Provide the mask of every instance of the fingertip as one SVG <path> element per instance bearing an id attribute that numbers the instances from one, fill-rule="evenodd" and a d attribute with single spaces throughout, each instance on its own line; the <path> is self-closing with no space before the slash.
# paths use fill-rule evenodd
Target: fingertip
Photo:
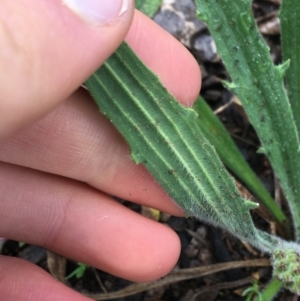
<path id="1" fill-rule="evenodd" d="M 152 254 L 154 254 L 152 262 L 151 258 L 148 262 L 149 264 L 148 266 L 149 270 L 143 275 L 139 276 L 135 281 L 139 282 L 148 281 L 154 281 L 158 279 L 167 275 L 174 267 L 178 261 L 180 254 L 181 248 L 181 244 L 178 235 L 170 228 L 161 224 L 160 223 L 161 230 L 159 237 L 155 237 L 155 242 L 152 242 L 153 247 Z M 163 226 L 166 229 L 162 229 Z"/>
<path id="2" fill-rule="evenodd" d="M 180 254 L 180 241 L 178 235 L 171 229 L 161 224 L 157 224 L 157 225 L 150 227 L 146 233 L 147 240 L 142 247 L 141 245 L 141 241 L 137 240 L 137 251 L 136 256 L 132 256 L 131 262 L 127 268 L 128 270 L 125 274 L 129 275 L 129 270 L 136 270 L 131 274 L 129 280 L 137 282 L 147 282 L 154 281 L 165 276 L 173 269 L 177 262 Z"/>
<path id="3" fill-rule="evenodd" d="M 1 234 L 5 237 L 16 240 L 21 240 L 33 244 L 42 246 L 47 249 L 71 259 L 93 266 L 117 276 L 134 281 L 150 281 L 163 276 L 169 272 L 176 263 L 180 252 L 180 244 L 178 236 L 171 228 L 149 219 L 125 207 L 108 196 L 88 186 L 81 183 L 22 168 L 17 168 L 12 165 L 1 164 L 6 179 L 3 183 L 2 188 L 3 203 L 8 208 L 0 220 Z M 21 228 L 12 227 L 16 219 L 22 224 Z M 28 204 L 25 210 L 20 204 Z M 11 192 L 11 186 L 18 187 Z"/>
<path id="4" fill-rule="evenodd" d="M 67 287 L 53 278 L 52 276 L 40 268 L 30 263 L 18 258 L 13 258 L 4 256 L 0 256 L 0 270 L 1 274 L 0 283 L 0 300 L 19 300 L 26 301 L 37 300 L 50 301 L 54 300 L 67 301 L 71 300 L 74 301 L 89 301 L 90 299 Z"/>
<path id="5" fill-rule="evenodd" d="M 177 262 L 180 254 L 181 247 L 179 237 L 172 229 L 167 226 L 131 212 L 129 212 L 121 217 L 125 220 L 121 221 L 124 228 L 118 232 L 114 231 L 113 234 L 112 242 L 107 242 L 110 247 L 110 253 L 101 255 L 102 259 L 108 256 L 115 259 L 112 261 L 105 260 L 110 265 L 106 267 L 101 259 L 100 267 L 112 274 L 135 282 L 147 282 L 156 280 L 166 275 L 173 269 Z M 113 244 L 118 247 L 114 249 L 109 244 Z M 112 229 L 111 227 L 105 234 L 109 234 Z"/>

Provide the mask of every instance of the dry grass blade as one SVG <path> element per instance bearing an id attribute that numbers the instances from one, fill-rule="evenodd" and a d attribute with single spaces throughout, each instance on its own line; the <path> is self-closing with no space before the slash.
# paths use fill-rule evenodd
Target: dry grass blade
<path id="1" fill-rule="evenodd" d="M 69 284 L 68 283 L 65 278 L 66 274 L 66 258 L 63 257 L 57 254 L 56 254 L 49 251 L 47 253 L 47 262 L 48 268 L 53 277 L 59 281 L 65 284 Z"/>
<path id="2" fill-rule="evenodd" d="M 259 259 L 233 262 L 217 264 L 202 267 L 183 269 L 173 272 L 167 276 L 159 280 L 154 282 L 142 283 L 135 283 L 125 288 L 115 292 L 104 294 L 84 294 L 87 296 L 95 300 L 109 300 L 117 298 L 124 297 L 136 294 L 145 291 L 167 285 L 177 282 L 190 279 L 202 277 L 211 274 L 219 272 L 226 270 L 245 267 L 264 267 L 270 265 L 269 259 L 263 259 Z"/>
<path id="3" fill-rule="evenodd" d="M 207 286 L 196 291 L 192 298 L 188 301 L 193 301 L 202 294 L 206 293 L 208 291 L 213 291 L 218 293 L 220 290 L 225 289 L 231 289 L 243 286 L 249 283 L 253 282 L 254 278 L 253 276 L 251 276 L 241 279 L 235 281 L 218 283 L 218 284 L 210 286 Z M 259 274 L 259 278 L 260 277 L 264 276 L 266 271 L 261 271 L 257 274 Z"/>

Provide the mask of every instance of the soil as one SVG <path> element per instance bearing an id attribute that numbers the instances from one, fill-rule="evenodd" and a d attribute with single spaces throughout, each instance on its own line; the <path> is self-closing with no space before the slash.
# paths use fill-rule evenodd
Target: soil
<path id="1" fill-rule="evenodd" d="M 75 276 L 68 280 L 68 284 L 76 290 L 86 294 L 91 294 L 99 300 L 134 301 L 198 301 L 202 300 L 211 301 L 236 301 L 245 300 L 241 293 L 255 283 L 262 289 L 271 278 L 271 269 L 266 255 L 254 249 L 250 246 L 234 238 L 224 231 L 206 225 L 192 218 L 178 218 L 124 201 L 124 204 L 134 210 L 166 224 L 176 231 L 181 241 L 182 251 L 178 262 L 172 273 L 166 277 L 154 283 L 140 284 L 134 284 L 88 266 L 83 274 L 79 279 Z M 245 158 L 272 195 L 279 190 L 278 184 L 274 179 L 273 174 L 267 159 L 256 152 L 260 144 L 258 139 L 238 99 L 222 86 L 221 80 L 229 78 L 220 58 L 216 52 L 216 48 L 207 28 L 204 23 L 196 19 L 194 4 L 192 0 L 167 0 L 153 19 L 171 33 L 187 47 L 198 61 L 202 72 L 203 80 L 201 94 L 225 125 L 241 151 Z M 78 267 L 77 263 L 59 258 L 40 247 L 7 240 L 2 242 L 0 249 L 2 254 L 23 258 L 36 264 L 48 271 L 50 270 L 59 278 L 63 273 L 68 275 Z M 253 1 L 253 11 L 260 30 L 269 45 L 272 58 L 275 63 L 281 62 L 280 42 L 280 29 L 277 15 L 280 4 L 280 0 Z M 261 214 L 253 213 L 253 218 L 257 226 L 268 231 L 272 231 L 272 223 Z M 294 301 L 299 299 L 288 292 L 284 291 L 277 295 L 276 300 L 285 301 Z M 51 261 L 60 262 L 59 269 L 53 268 Z M 239 185 L 242 193 L 252 196 L 243 186 Z"/>

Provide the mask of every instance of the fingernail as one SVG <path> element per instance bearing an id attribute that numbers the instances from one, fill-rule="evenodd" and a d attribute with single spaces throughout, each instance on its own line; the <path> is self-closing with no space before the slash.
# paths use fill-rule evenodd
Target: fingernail
<path id="1" fill-rule="evenodd" d="M 129 9 L 130 0 L 62 0 L 63 4 L 70 8 L 74 12 L 86 21 L 94 25 L 99 26 L 108 24 L 112 23 L 127 11 L 128 7 Z"/>

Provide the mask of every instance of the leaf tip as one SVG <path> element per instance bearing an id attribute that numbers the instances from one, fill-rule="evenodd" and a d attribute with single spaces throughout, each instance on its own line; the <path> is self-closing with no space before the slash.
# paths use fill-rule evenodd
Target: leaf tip
<path id="1" fill-rule="evenodd" d="M 287 60 L 283 63 L 275 67 L 278 75 L 279 79 L 282 79 L 285 75 L 290 65 L 290 59 Z"/>
<path id="2" fill-rule="evenodd" d="M 136 164 L 145 163 L 147 162 L 144 162 L 142 157 L 140 153 L 132 150 L 131 153 L 131 157 L 133 161 Z"/>
<path id="3" fill-rule="evenodd" d="M 254 202 L 248 199 L 244 199 L 244 201 L 249 210 L 257 209 L 259 207 L 259 203 Z"/>
<path id="4" fill-rule="evenodd" d="M 262 146 L 260 147 L 259 147 L 257 151 L 256 152 L 256 153 L 261 154 L 266 154 L 266 151 L 264 147 Z"/>
<path id="5" fill-rule="evenodd" d="M 206 14 L 203 12 L 199 10 L 197 10 L 196 15 L 197 13 L 197 18 L 201 20 L 206 23 L 208 22 L 208 18 L 207 14 Z"/>
<path id="6" fill-rule="evenodd" d="M 223 80 L 222 83 L 227 89 L 234 91 L 237 87 L 237 86 L 234 82 L 230 82 Z"/>

